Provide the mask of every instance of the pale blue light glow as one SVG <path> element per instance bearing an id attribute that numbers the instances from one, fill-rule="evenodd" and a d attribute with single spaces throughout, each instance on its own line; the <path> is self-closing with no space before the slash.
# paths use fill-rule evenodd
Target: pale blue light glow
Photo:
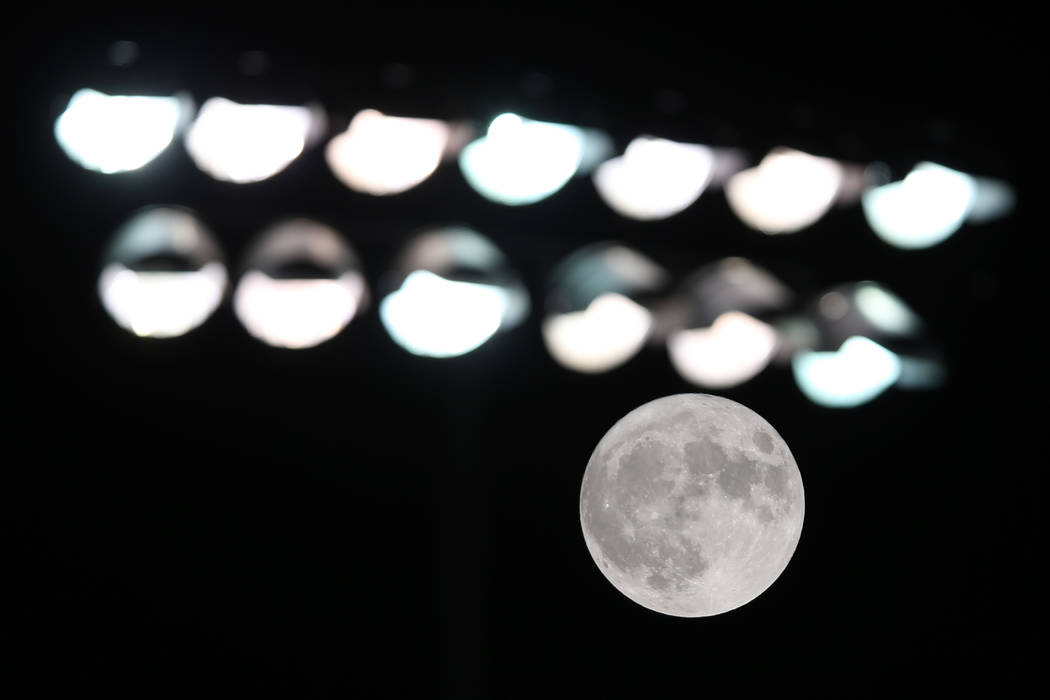
<path id="1" fill-rule="evenodd" d="M 498 286 L 448 280 L 425 270 L 416 270 L 408 275 L 400 288 L 383 299 L 379 308 L 380 318 L 387 331 L 398 344 L 413 354 L 434 357 L 449 357 L 461 355 L 474 350 L 485 342 L 501 327 L 508 304 L 506 292 Z"/>
<path id="2" fill-rule="evenodd" d="M 179 97 L 129 96 L 112 96 L 90 89 L 80 89 L 73 95 L 66 109 L 56 121 L 54 129 L 56 140 L 67 155 L 84 168 L 110 174 L 138 169 L 152 160 L 168 147 L 172 141 L 188 106 Z"/>
<path id="3" fill-rule="evenodd" d="M 901 356 L 901 372 L 896 384 L 898 388 L 910 390 L 931 389 L 941 386 L 946 378 L 946 371 L 944 365 L 939 361 L 935 359 Z"/>
<path id="4" fill-rule="evenodd" d="M 575 174 L 579 176 L 589 175 L 602 163 L 613 155 L 615 147 L 611 138 L 606 132 L 598 129 L 582 129 L 583 139 L 583 147 L 579 166 Z"/>
<path id="5" fill-rule="evenodd" d="M 862 197 L 863 210 L 870 226 L 879 237 L 895 247 L 907 249 L 926 248 L 942 242 L 956 232 L 966 219 L 977 197 L 977 181 L 969 175 L 932 163 L 919 163 L 903 180 L 867 190 Z"/>
<path id="6" fill-rule="evenodd" d="M 967 217 L 967 223 L 983 224 L 1008 215 L 1014 208 L 1016 201 L 1016 196 L 1013 189 L 1008 183 L 1001 180 L 986 178 L 977 178 L 977 193 Z"/>
<path id="7" fill-rule="evenodd" d="M 855 407 L 872 400 L 897 381 L 901 372 L 901 361 L 897 355 L 871 340 L 860 336 L 852 336 L 843 343 L 839 350 L 834 352 L 816 351 L 803 351 L 796 354 L 792 361 L 793 374 L 797 384 L 805 396 L 818 405 L 835 408 Z"/>
<path id="8" fill-rule="evenodd" d="M 540 201 L 563 187 L 579 168 L 584 149 L 585 136 L 581 129 L 568 125 L 528 120 L 507 112 L 493 120 L 486 135 L 467 145 L 460 154 L 459 163 L 466 179 L 473 188 L 488 199 L 507 205 L 523 205 Z"/>

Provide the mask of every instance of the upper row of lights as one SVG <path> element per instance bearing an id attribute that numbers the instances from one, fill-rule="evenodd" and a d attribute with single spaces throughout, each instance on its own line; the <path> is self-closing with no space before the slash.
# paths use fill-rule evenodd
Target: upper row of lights
<path id="1" fill-rule="evenodd" d="M 729 206 L 747 226 L 768 234 L 794 233 L 815 223 L 834 205 L 860 201 L 868 223 L 879 237 L 900 249 L 926 248 L 947 239 L 966 222 L 979 223 L 1005 216 L 1014 206 L 1014 193 L 1006 182 L 971 175 L 929 162 L 920 162 L 901 180 L 887 183 L 877 167 L 866 167 L 777 147 L 750 169 L 739 152 L 641 135 L 616 156 L 610 137 L 600 130 L 528 119 L 509 113 L 498 115 L 478 139 L 466 125 L 438 120 L 389 116 L 371 109 L 358 112 L 345 131 L 328 140 L 325 150 L 326 162 L 336 177 L 353 190 L 378 196 L 399 194 L 415 187 L 431 176 L 443 161 L 457 158 L 466 181 L 485 198 L 506 205 L 529 205 L 551 196 L 575 176 L 591 175 L 598 194 L 616 213 L 637 220 L 659 220 L 678 214 L 693 204 L 707 187 L 724 187 Z M 186 150 L 199 168 L 218 180 L 236 183 L 257 182 L 278 174 L 325 134 L 327 117 L 318 107 L 239 104 L 223 98 L 207 99 L 191 121 L 196 105 L 186 96 L 111 96 L 88 88 L 77 91 L 55 123 L 55 137 L 67 156 L 85 168 L 107 174 L 138 170 L 160 155 L 184 130 Z"/>

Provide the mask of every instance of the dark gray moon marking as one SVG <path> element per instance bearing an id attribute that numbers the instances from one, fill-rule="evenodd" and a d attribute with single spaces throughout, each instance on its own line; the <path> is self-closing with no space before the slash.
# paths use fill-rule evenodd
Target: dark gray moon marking
<path id="1" fill-rule="evenodd" d="M 804 494 L 800 472 L 784 440 L 761 416 L 734 401 L 706 394 L 682 394 L 661 398 L 637 408 L 615 424 L 599 442 L 585 470 L 580 497 L 581 523 L 586 544 L 599 569 L 619 591 L 643 606 L 669 615 L 696 617 L 719 614 L 748 603 L 768 588 L 785 569 L 800 539 L 804 513 Z"/>

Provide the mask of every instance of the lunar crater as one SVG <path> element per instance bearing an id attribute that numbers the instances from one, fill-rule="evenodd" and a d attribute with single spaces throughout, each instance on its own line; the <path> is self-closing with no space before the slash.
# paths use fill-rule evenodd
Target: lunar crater
<path id="1" fill-rule="evenodd" d="M 761 431 L 756 431 L 752 438 L 755 445 L 762 453 L 770 454 L 773 450 L 774 443 L 770 435 Z"/>

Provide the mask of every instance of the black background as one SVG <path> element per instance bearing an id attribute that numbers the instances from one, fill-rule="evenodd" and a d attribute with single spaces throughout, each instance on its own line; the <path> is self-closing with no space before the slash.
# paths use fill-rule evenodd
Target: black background
<path id="1" fill-rule="evenodd" d="M 282 696 L 537 697 L 561 692 L 697 694 L 721 687 L 803 690 L 828 679 L 845 696 L 885 684 L 1019 683 L 1035 670 L 1041 611 L 1036 563 L 1043 520 L 1042 304 L 1036 247 L 1046 228 L 1032 171 L 1043 149 L 1031 125 L 1046 59 L 1023 30 L 1031 20 L 1004 12 L 919 23 L 911 11 L 872 23 L 873 7 L 851 16 L 740 18 L 594 14 L 297 8 L 236 16 L 169 9 L 147 18 L 44 7 L 8 21 L 5 65 L 17 130 L 9 135 L 8 315 L 9 456 L 3 468 L 4 597 L 5 681 L 31 698 L 79 688 L 125 695 L 260 693 Z M 920 313 L 949 362 L 949 382 L 936 393 L 890 391 L 856 410 L 827 410 L 808 403 L 782 368 L 721 394 L 757 410 L 785 437 L 802 470 L 807 496 L 804 535 L 788 569 L 767 592 L 741 609 L 709 619 L 678 619 L 647 611 L 618 593 L 595 568 L 579 532 L 578 497 L 582 472 L 597 441 L 624 413 L 658 396 L 697 390 L 675 374 L 664 352 L 652 348 L 610 373 L 586 377 L 558 367 L 544 350 L 539 331 L 545 276 L 558 260 L 582 244 L 609 239 L 627 241 L 682 276 L 707 261 L 739 254 L 765 266 L 804 297 L 840 282 L 871 279 L 884 283 Z M 362 107 L 409 115 L 486 120 L 502 111 L 608 129 L 619 148 L 641 133 L 745 149 L 754 161 L 779 144 L 858 163 L 884 161 L 898 178 L 922 159 L 1013 182 L 1019 193 L 1011 218 L 962 230 L 939 247 L 909 252 L 892 249 L 869 231 L 858 206 L 839 208 L 796 236 L 767 237 L 743 226 L 715 190 L 666 222 L 622 220 L 602 203 L 586 177 L 532 207 L 504 208 L 473 193 L 453 162 L 408 194 L 376 199 L 349 191 L 331 175 L 317 146 L 269 181 L 241 186 L 214 181 L 196 169 L 179 141 L 141 171 L 108 177 L 80 169 L 55 144 L 51 126 L 74 90 L 85 85 L 108 92 L 189 93 L 248 101 L 324 104 L 333 135 Z M 487 235 L 507 253 L 528 285 L 535 307 L 527 323 L 459 359 L 435 360 L 410 356 L 385 335 L 373 305 L 337 338 L 311 350 L 283 351 L 258 343 L 241 328 L 227 302 L 205 325 L 178 339 L 136 339 L 107 318 L 94 289 L 100 258 L 111 233 L 139 207 L 162 203 L 190 206 L 215 231 L 233 267 L 255 234 L 277 218 L 303 214 L 333 225 L 355 246 L 373 286 L 414 231 L 429 224 L 460 221 Z M 122 69 L 106 64 L 106 49 L 119 38 L 139 42 L 140 61 Z M 268 51 L 271 70 L 257 78 L 238 73 L 237 56 L 250 48 Z M 393 88 L 383 77 L 395 61 L 414 68 L 412 84 Z"/>

